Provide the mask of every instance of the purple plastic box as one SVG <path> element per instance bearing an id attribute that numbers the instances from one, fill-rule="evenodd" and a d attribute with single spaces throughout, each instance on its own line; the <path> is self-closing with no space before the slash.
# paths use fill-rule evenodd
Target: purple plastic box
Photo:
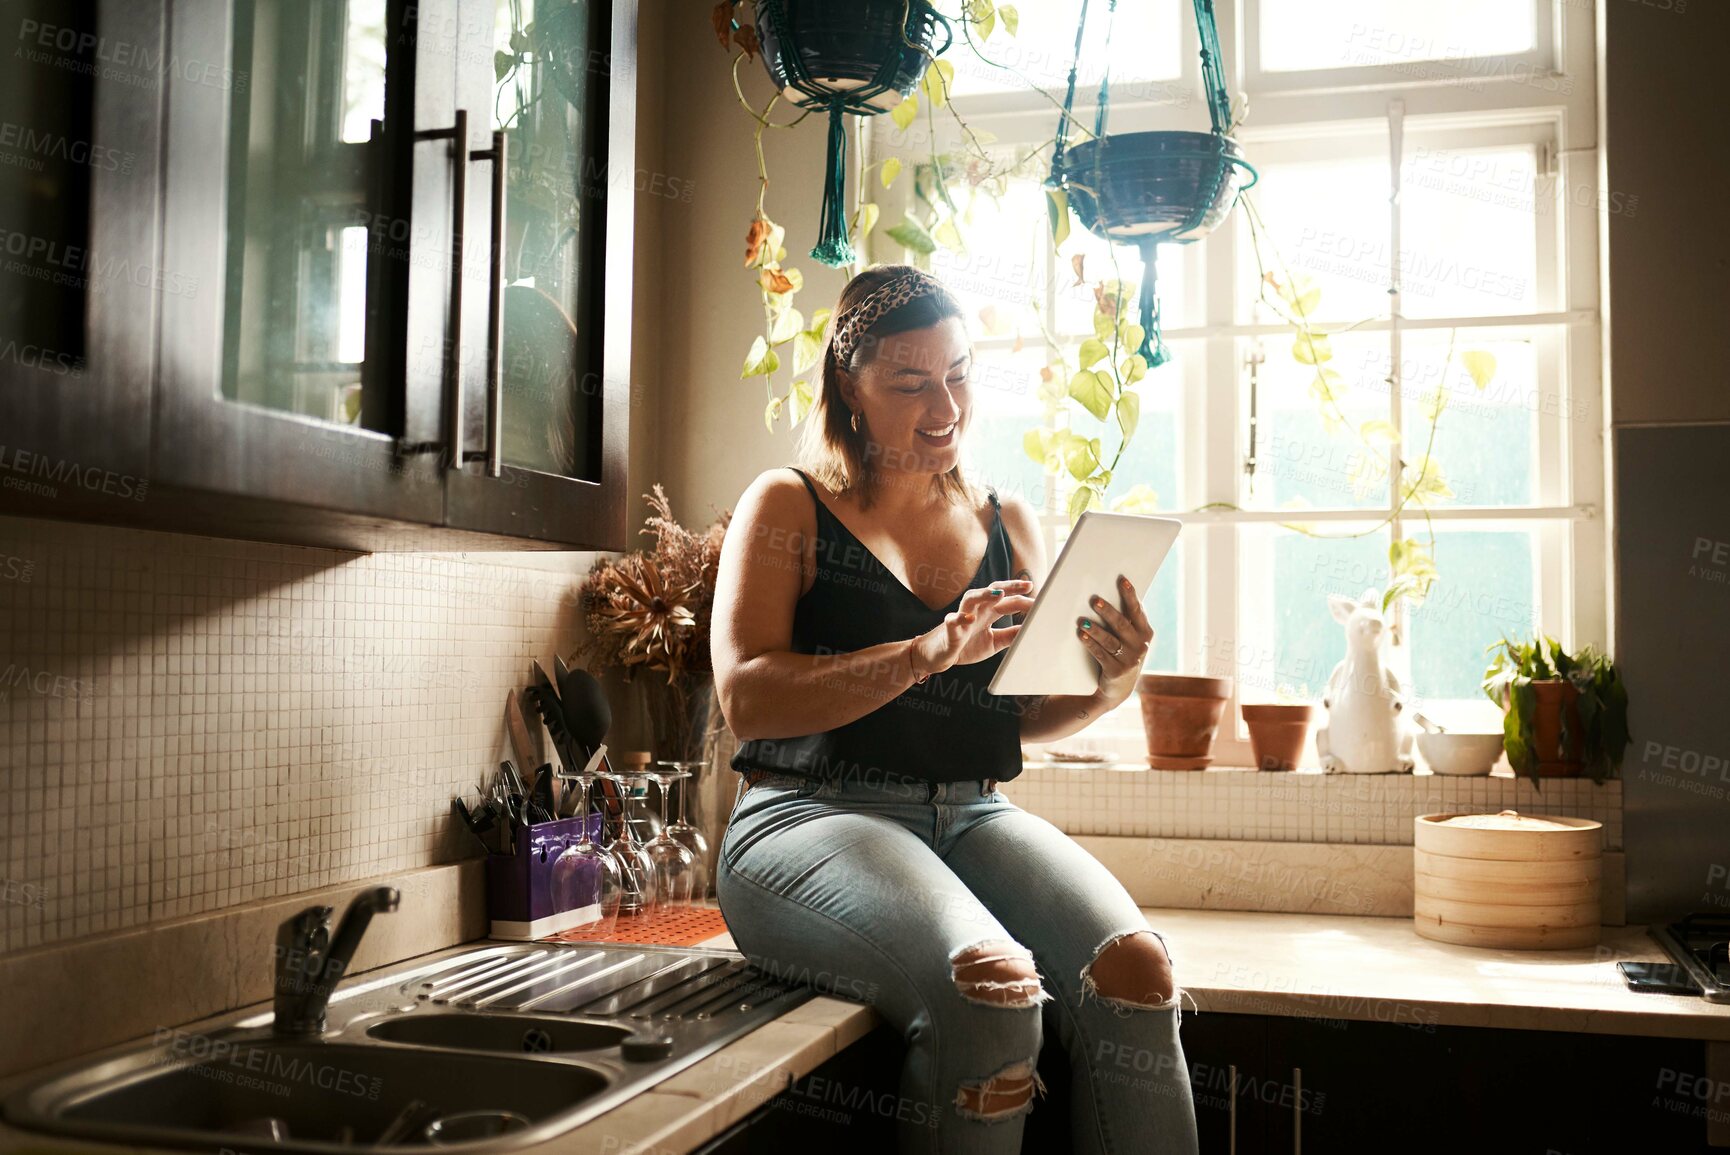
<path id="1" fill-rule="evenodd" d="M 517 829 L 516 855 L 488 854 L 486 862 L 487 905 L 491 938 L 523 941 L 541 938 L 593 921 L 597 912 L 594 908 L 558 912 L 551 889 L 553 866 L 568 839 L 574 841 L 581 832 L 583 819 L 574 817 Z M 590 839 L 600 840 L 603 816 L 596 812 L 587 817 Z"/>

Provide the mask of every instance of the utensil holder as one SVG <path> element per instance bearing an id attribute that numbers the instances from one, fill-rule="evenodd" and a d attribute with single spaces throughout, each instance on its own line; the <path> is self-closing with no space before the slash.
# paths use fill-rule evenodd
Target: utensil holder
<path id="1" fill-rule="evenodd" d="M 551 887 L 553 867 L 564 847 L 566 839 L 579 837 L 586 820 L 590 839 L 599 842 L 602 832 L 602 815 L 597 812 L 583 818 L 573 817 L 516 829 L 515 855 L 489 854 L 486 861 L 487 908 L 490 925 L 489 938 L 516 941 L 535 940 L 595 921 L 599 916 L 598 906 L 558 912 Z"/>

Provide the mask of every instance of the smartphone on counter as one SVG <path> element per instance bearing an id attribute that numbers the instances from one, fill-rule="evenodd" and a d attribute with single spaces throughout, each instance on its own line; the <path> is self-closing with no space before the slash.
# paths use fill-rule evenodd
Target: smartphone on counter
<path id="1" fill-rule="evenodd" d="M 1701 991 L 1683 967 L 1674 963 L 1622 961 L 1617 964 L 1629 988 L 1633 991 L 1645 993 L 1660 993 L 1690 995 L 1700 995 Z"/>

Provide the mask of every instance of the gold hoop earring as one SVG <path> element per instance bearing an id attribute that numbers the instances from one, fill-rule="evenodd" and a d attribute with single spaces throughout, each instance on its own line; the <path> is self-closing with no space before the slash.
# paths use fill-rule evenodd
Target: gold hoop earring
<path id="1" fill-rule="evenodd" d="M 859 432 L 860 422 L 859 411 L 853 410 L 851 417 L 851 427 L 854 433 Z"/>

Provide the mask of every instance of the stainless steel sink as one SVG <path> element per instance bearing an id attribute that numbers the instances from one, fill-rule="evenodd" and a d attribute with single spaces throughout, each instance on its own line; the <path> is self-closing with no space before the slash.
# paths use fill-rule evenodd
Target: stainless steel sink
<path id="1" fill-rule="evenodd" d="M 425 1127 L 436 1118 L 475 1113 L 502 1119 L 514 1129 L 480 1138 L 459 1138 L 456 1145 L 471 1152 L 502 1150 L 545 1140 L 596 1116 L 806 1000 L 810 992 L 768 979 L 731 952 L 616 946 L 510 944 L 458 948 L 338 985 L 328 1005 L 328 1030 L 312 1038 L 286 1038 L 272 1031 L 270 1013 L 238 1014 L 205 1031 L 161 1031 L 151 1044 L 58 1068 L 4 1102 L 6 1120 L 22 1128 L 115 1142 L 194 1150 L 344 1152 L 372 1146 L 396 1124 L 392 1146 L 430 1151 Z"/>

